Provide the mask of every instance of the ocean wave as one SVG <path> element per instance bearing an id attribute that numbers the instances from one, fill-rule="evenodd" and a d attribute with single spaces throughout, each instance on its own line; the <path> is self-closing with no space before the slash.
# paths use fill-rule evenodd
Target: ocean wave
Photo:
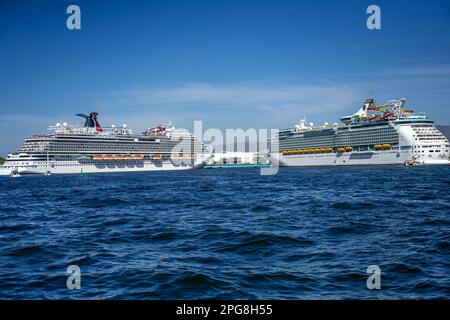
<path id="1" fill-rule="evenodd" d="M 101 175 L 1 178 L 0 215 L 0 299 L 314 299 L 338 298 L 343 299 L 450 299 L 448 270 L 450 253 L 450 239 L 448 235 L 450 194 L 444 191 L 448 189 L 450 167 L 437 166 L 417 169 L 394 167 L 282 168 L 276 176 L 261 177 L 258 170 L 200 170 L 188 172 L 165 172 Z M 82 290 L 67 290 L 67 267 L 73 263 L 81 268 Z M 367 290 L 367 266 L 377 264 L 381 269 L 382 290 Z"/>

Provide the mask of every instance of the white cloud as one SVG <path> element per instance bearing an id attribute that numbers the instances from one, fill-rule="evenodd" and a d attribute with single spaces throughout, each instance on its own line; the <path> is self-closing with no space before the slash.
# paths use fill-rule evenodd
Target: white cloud
<path id="1" fill-rule="evenodd" d="M 428 66 L 414 67 L 410 68 L 394 69 L 388 69 L 380 75 L 406 75 L 415 76 L 438 75 L 450 75 L 450 64 L 440 64 L 438 65 Z"/>
<path id="2" fill-rule="evenodd" d="M 347 107 L 349 103 L 354 103 L 362 95 L 355 89 L 345 85 L 313 85 L 273 83 L 255 84 L 228 84 L 216 85 L 205 83 L 187 83 L 168 87 L 131 88 L 109 94 L 109 104 L 116 105 L 142 106 L 165 105 L 194 105 L 211 108 L 226 106 L 230 108 L 237 107 L 268 109 L 275 111 L 281 111 L 287 107 L 304 108 L 314 112 L 334 111 Z"/>
<path id="3" fill-rule="evenodd" d="M 31 124 L 49 124 L 49 118 L 40 116 L 25 114 L 0 114 L 0 121 L 5 124 L 5 123 L 14 122 L 24 123 Z"/>

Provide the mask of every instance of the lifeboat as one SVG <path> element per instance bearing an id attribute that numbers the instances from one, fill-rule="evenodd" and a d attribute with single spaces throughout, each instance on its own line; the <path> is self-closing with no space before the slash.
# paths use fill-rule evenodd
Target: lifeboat
<path id="1" fill-rule="evenodd" d="M 115 156 L 113 155 L 108 155 L 104 156 L 104 159 L 106 159 L 110 160 L 111 158 L 111 160 L 115 158 Z"/>
<path id="2" fill-rule="evenodd" d="M 338 147 L 337 150 L 339 152 L 345 152 L 345 148 L 341 147 Z"/>
<path id="3" fill-rule="evenodd" d="M 144 157 L 144 155 L 135 155 L 134 154 L 133 159 L 142 160 Z"/>
<path id="4" fill-rule="evenodd" d="M 379 144 L 377 144 L 376 146 L 375 144 L 375 149 L 377 149 L 378 150 L 383 148 L 383 145 Z"/>
<path id="5" fill-rule="evenodd" d="M 93 158 L 95 160 L 101 160 L 105 158 L 105 156 L 101 155 L 94 155 Z"/>
<path id="6" fill-rule="evenodd" d="M 320 152 L 323 153 L 324 153 L 328 150 L 325 148 L 320 148 Z"/>
<path id="7" fill-rule="evenodd" d="M 129 155 L 125 156 L 124 155 L 124 159 L 133 159 L 133 156 Z"/>
<path id="8" fill-rule="evenodd" d="M 118 155 L 114 157 L 116 160 L 121 160 L 125 159 L 125 156 L 121 155 Z"/>
<path id="9" fill-rule="evenodd" d="M 327 153 L 328 152 L 332 152 L 334 150 L 331 148 L 326 148 Z"/>
<path id="10" fill-rule="evenodd" d="M 348 151 L 348 152 L 353 150 L 354 149 L 350 146 L 345 147 L 345 150 Z"/>
<path id="11" fill-rule="evenodd" d="M 389 150 L 390 148 L 391 150 L 391 145 L 389 144 L 383 144 L 383 149 Z"/>

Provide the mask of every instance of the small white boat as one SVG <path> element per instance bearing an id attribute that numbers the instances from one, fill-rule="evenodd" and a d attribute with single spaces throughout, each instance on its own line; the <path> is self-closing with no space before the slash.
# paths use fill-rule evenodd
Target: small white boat
<path id="1" fill-rule="evenodd" d="M 17 169 L 13 169 L 10 174 L 11 177 L 20 177 L 19 171 Z"/>

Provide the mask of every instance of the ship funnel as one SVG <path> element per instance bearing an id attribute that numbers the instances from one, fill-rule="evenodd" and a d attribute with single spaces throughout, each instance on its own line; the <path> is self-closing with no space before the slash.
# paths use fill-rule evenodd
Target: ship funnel
<path id="1" fill-rule="evenodd" d="M 84 127 L 96 128 L 97 133 L 98 132 L 102 132 L 103 130 L 103 128 L 102 128 L 97 120 L 98 113 L 97 112 L 93 112 L 88 116 L 84 114 L 78 114 L 76 115 L 85 119 L 85 122 Z"/>

